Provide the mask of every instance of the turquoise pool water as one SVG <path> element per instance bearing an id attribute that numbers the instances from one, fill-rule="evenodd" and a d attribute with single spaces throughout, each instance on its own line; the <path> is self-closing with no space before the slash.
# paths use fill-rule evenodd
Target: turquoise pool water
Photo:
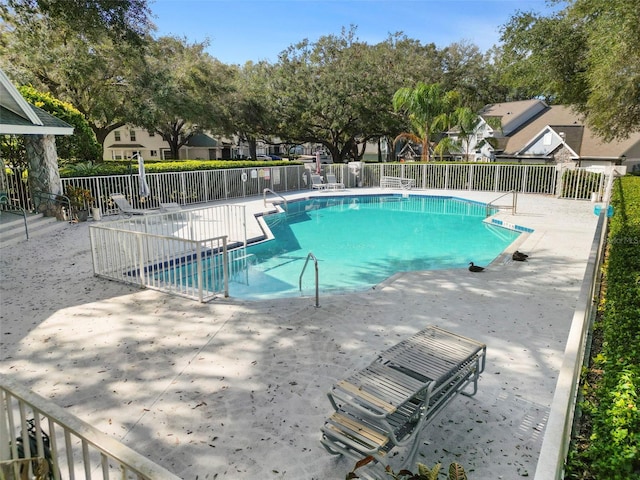
<path id="1" fill-rule="evenodd" d="M 276 238 L 247 247 L 247 270 L 234 267 L 230 287 L 230 296 L 239 298 L 254 299 L 308 295 L 315 295 L 315 275 L 313 262 L 309 261 L 302 282 L 302 291 L 299 290 L 299 280 L 306 258 L 311 251 L 318 260 L 320 292 L 341 292 L 367 289 L 400 271 L 466 268 L 470 261 L 483 265 L 490 263 L 518 236 L 517 232 L 484 223 L 486 211 L 485 205 L 452 197 L 434 197 L 411 195 L 374 195 L 354 197 L 325 197 L 289 202 L 287 212 L 263 217 Z"/>

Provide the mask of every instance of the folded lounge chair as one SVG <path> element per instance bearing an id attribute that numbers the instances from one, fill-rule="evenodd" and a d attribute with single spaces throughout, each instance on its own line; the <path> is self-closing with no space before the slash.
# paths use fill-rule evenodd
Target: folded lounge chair
<path id="1" fill-rule="evenodd" d="M 156 213 L 160 213 L 158 210 L 146 209 L 136 209 L 129 203 L 124 195 L 119 193 L 112 193 L 110 196 L 119 209 L 123 214 L 128 216 L 135 215 L 144 215 Z"/>

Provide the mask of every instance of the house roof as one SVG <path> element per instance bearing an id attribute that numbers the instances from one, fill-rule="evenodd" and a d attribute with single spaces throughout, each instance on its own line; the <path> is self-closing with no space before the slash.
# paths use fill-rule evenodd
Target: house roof
<path id="1" fill-rule="evenodd" d="M 628 139 L 606 142 L 600 139 L 583 121 L 579 115 L 571 107 L 559 105 L 557 106 L 547 106 L 543 111 L 509 135 L 504 154 L 509 155 L 515 155 L 520 151 L 537 135 L 546 127 L 553 129 L 558 134 L 564 137 L 566 144 L 583 159 L 619 159 L 624 155 L 628 157 L 640 157 L 640 133 L 632 134 Z"/>
<path id="2" fill-rule="evenodd" d="M 479 113 L 485 120 L 492 117 L 500 118 L 501 122 L 501 132 L 496 132 L 498 136 L 506 136 L 510 135 L 522 125 L 547 107 L 547 105 L 541 100 L 533 99 L 535 100 L 528 100 L 490 104 L 485 106 Z"/>
<path id="3" fill-rule="evenodd" d="M 65 122 L 41 109 L 30 104 L 25 100 L 1 69 L 0 70 L 0 134 L 37 135 L 69 135 L 73 134 L 73 127 Z"/>
<path id="4" fill-rule="evenodd" d="M 486 105 L 480 112 L 481 117 L 500 117 L 517 116 L 525 112 L 535 105 L 541 102 L 540 100 L 524 100 L 522 101 L 517 101 L 492 104 Z"/>
<path id="5" fill-rule="evenodd" d="M 137 148 L 145 148 L 145 146 L 141 144 L 133 143 L 115 143 L 110 145 L 106 148 L 128 149 Z"/>
<path id="6" fill-rule="evenodd" d="M 213 148 L 218 146 L 218 142 L 214 139 L 207 135 L 202 133 L 199 133 L 192 136 L 188 141 L 186 145 L 189 147 L 200 147 Z"/>

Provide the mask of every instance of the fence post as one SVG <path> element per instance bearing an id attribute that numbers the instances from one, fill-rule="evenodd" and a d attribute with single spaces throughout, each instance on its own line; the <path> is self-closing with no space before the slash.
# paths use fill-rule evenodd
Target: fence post
<path id="1" fill-rule="evenodd" d="M 204 299 L 203 290 L 204 281 L 203 266 L 202 249 L 202 245 L 200 241 L 196 241 L 196 252 L 197 264 L 198 286 L 198 301 L 203 304 L 203 297 Z"/>
<path id="2" fill-rule="evenodd" d="M 9 393 L 0 390 L 0 438 L 5 439 L 9 438 L 8 414 L 9 406 Z M 0 444 L 0 461 L 7 460 L 11 460 L 11 455 L 8 441 L 2 441 Z"/>
<path id="3" fill-rule="evenodd" d="M 527 187 L 528 175 L 529 167 L 528 165 L 524 165 L 522 171 L 521 184 L 520 191 L 523 193 L 527 193 L 528 188 Z"/>
<path id="4" fill-rule="evenodd" d="M 228 236 L 222 236 L 223 246 L 223 272 L 224 290 L 224 294 L 225 298 L 229 298 L 229 263 L 227 245 Z"/>
<path id="5" fill-rule="evenodd" d="M 450 166 L 451 165 L 447 164 L 445 166 L 445 172 L 444 185 L 444 189 L 448 189 L 449 174 Z"/>
<path id="6" fill-rule="evenodd" d="M 141 287 L 146 285 L 146 280 L 144 270 L 144 256 L 143 239 L 141 233 L 136 234 L 137 241 L 139 260 L 139 266 L 138 264 L 139 272 L 139 279 Z"/>

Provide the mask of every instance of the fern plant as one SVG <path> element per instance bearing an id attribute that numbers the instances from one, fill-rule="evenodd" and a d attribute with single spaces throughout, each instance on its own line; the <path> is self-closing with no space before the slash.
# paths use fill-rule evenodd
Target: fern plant
<path id="1" fill-rule="evenodd" d="M 385 469 L 388 476 L 394 480 L 437 480 L 441 469 L 440 462 L 431 468 L 421 463 L 417 463 L 417 474 L 406 469 L 403 469 L 396 473 L 388 465 Z M 447 480 L 468 480 L 465 470 L 460 464 L 454 462 L 449 465 Z M 346 480 L 350 480 L 360 478 L 354 471 L 374 461 L 374 457 L 369 456 L 356 463 L 354 469 L 346 475 Z"/>

